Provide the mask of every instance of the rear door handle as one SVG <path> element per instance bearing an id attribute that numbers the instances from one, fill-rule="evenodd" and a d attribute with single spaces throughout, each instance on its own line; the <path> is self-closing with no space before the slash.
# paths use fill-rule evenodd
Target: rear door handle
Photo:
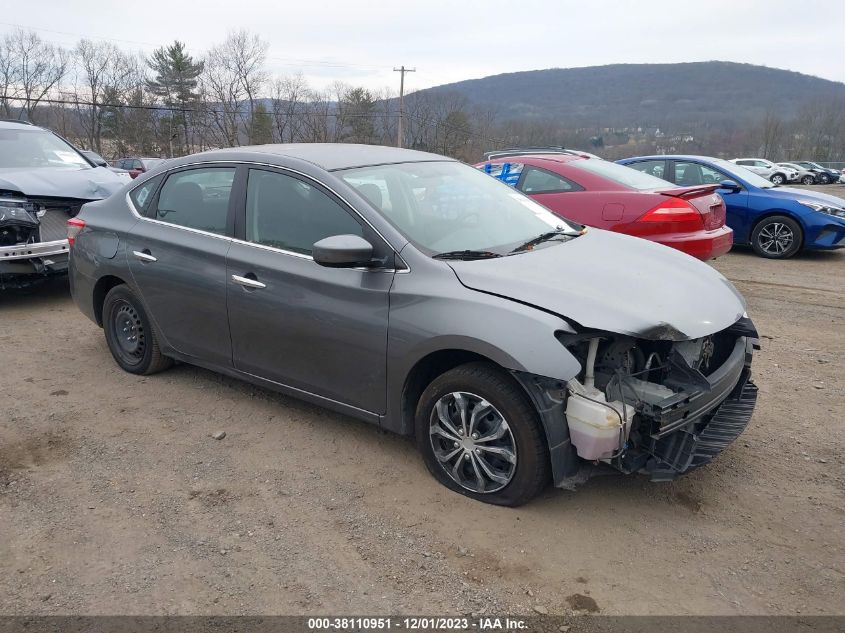
<path id="1" fill-rule="evenodd" d="M 235 275 L 234 274 L 231 276 L 233 281 L 241 285 L 246 288 L 255 289 L 261 289 L 266 288 L 266 284 L 263 283 L 255 279 L 243 276 Z"/>
<path id="2" fill-rule="evenodd" d="M 145 262 L 156 262 L 157 258 L 153 256 L 147 251 L 133 251 L 133 255 L 138 259 Z"/>

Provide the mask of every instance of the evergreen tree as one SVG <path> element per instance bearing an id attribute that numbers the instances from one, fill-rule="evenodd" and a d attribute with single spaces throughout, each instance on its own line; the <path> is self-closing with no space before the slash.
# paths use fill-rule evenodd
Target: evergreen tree
<path id="1" fill-rule="evenodd" d="M 251 143 L 258 144 L 273 143 L 273 121 L 271 117 L 263 103 L 258 102 L 255 107 L 250 120 L 249 137 Z"/>
<path id="2" fill-rule="evenodd" d="M 177 40 L 172 44 L 155 50 L 146 63 L 155 74 L 154 79 L 146 83 L 150 92 L 164 100 L 165 105 L 176 110 L 169 113 L 174 125 L 183 127 L 184 134 L 184 152 L 190 152 L 189 128 L 187 118 L 187 111 L 190 105 L 196 103 L 198 99 L 197 89 L 199 75 L 203 72 L 204 65 L 202 61 L 195 61 L 186 51 L 185 44 Z"/>

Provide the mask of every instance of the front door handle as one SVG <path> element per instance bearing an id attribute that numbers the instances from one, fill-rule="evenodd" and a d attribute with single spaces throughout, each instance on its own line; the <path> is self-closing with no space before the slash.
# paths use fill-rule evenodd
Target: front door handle
<path id="1" fill-rule="evenodd" d="M 133 255 L 138 259 L 145 262 L 156 262 L 157 258 L 153 256 L 147 251 L 133 251 Z"/>
<path id="2" fill-rule="evenodd" d="M 261 289 L 266 288 L 266 284 L 260 282 L 256 279 L 244 276 L 234 275 L 231 276 L 233 281 L 241 285 L 246 288 L 255 289 Z"/>

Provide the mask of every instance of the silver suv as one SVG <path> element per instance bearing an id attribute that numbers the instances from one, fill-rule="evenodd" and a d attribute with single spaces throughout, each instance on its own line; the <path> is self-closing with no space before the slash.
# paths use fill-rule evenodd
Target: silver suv
<path id="1" fill-rule="evenodd" d="M 765 159 L 757 158 L 735 158 L 731 162 L 741 166 L 769 180 L 776 185 L 781 185 L 790 182 L 797 182 L 799 179 L 799 171 L 779 165 Z"/>
<path id="2" fill-rule="evenodd" d="M 0 289 L 26 286 L 49 275 L 66 273 L 69 247 L 66 237 L 66 221 L 78 213 L 84 203 L 105 198 L 129 181 L 128 175 L 117 174 L 106 168 L 98 166 L 62 138 L 50 131 L 23 121 L 0 120 Z"/>

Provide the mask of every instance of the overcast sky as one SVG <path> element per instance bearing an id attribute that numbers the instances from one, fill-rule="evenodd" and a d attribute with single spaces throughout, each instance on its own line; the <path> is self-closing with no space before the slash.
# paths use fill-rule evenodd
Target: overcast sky
<path id="1" fill-rule="evenodd" d="M 92 0 L 1 0 L 0 32 L 19 26 L 36 29 L 43 38 L 69 47 L 81 36 L 115 41 L 120 46 L 146 52 L 175 39 L 183 40 L 196 55 L 224 38 L 229 30 L 244 28 L 257 33 L 269 43 L 268 68 L 274 74 L 302 72 L 313 86 L 321 87 L 337 80 L 374 89 L 398 87 L 398 73 L 391 72 L 394 66 L 417 67 L 417 72 L 406 76 L 406 87 L 413 89 L 512 71 L 622 63 L 671 62 L 721 60 L 752 63 L 793 70 L 845 82 L 845 6 L 836 1 L 807 3 L 803 0 L 699 0 L 695 2 L 643 0 L 507 0 L 466 1 L 336 0 L 290 1 L 228 0 L 143 0 L 139 2 Z"/>

